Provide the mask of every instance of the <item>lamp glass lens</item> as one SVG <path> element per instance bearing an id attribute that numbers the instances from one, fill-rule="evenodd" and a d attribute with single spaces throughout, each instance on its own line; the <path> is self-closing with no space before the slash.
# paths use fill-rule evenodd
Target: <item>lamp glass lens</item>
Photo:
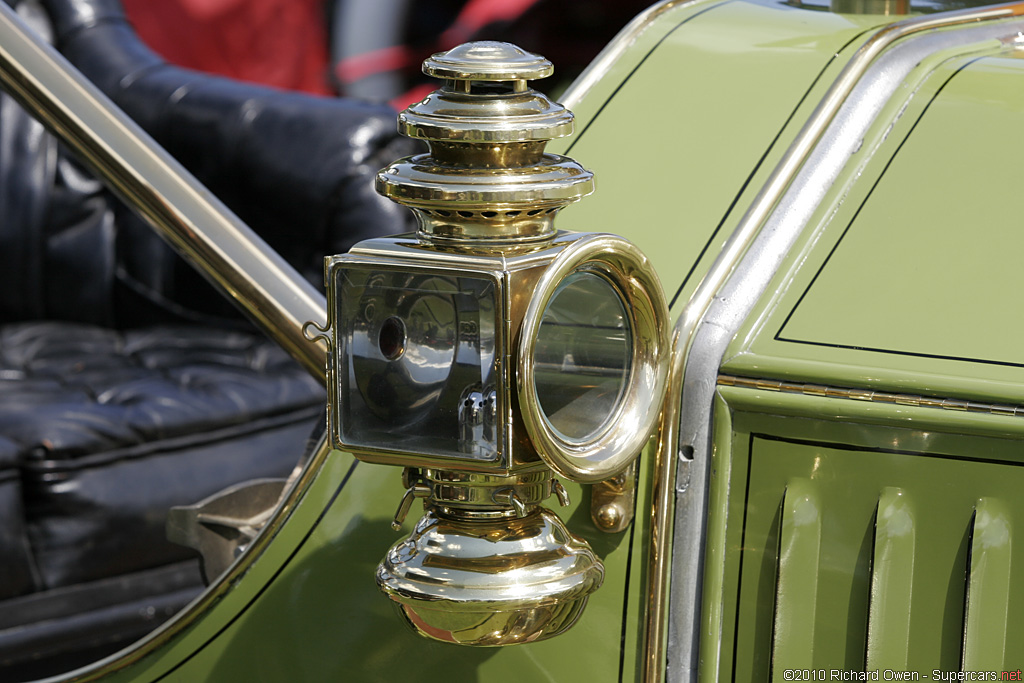
<path id="1" fill-rule="evenodd" d="M 546 309 L 535 340 L 534 361 L 534 381 L 542 412 L 551 428 L 563 439 L 570 442 L 584 442 L 595 436 L 615 412 L 622 398 L 631 367 L 632 347 L 629 320 L 622 297 L 612 283 L 601 275 L 586 271 L 575 271 L 559 284 Z"/>
<path id="2" fill-rule="evenodd" d="M 492 280 L 426 272 L 406 272 L 359 267 L 344 268 L 338 276 L 337 309 L 339 394 L 337 419 L 343 443 L 364 448 L 489 460 L 498 459 L 500 436 L 496 428 L 495 359 L 496 288 Z"/>

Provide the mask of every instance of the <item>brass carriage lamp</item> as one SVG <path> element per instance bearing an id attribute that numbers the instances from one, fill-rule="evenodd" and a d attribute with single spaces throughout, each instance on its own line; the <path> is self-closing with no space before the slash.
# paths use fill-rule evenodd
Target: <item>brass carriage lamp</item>
<path id="1" fill-rule="evenodd" d="M 417 497 L 426 509 L 409 538 L 393 546 L 377 570 L 377 582 L 412 628 L 430 638 L 468 645 L 505 645 L 549 638 L 572 626 L 603 577 L 603 567 L 586 542 L 572 535 L 555 513 L 539 505 L 553 493 L 566 505 L 566 495 L 553 473 L 578 482 L 597 482 L 618 474 L 635 459 L 655 427 L 667 372 L 667 309 L 662 288 L 646 258 L 629 242 L 614 235 L 555 231 L 555 212 L 593 191 L 593 175 L 571 159 L 543 152 L 546 141 L 572 133 L 572 113 L 526 85 L 553 72 L 551 62 L 506 43 L 477 41 L 434 56 L 424 63 L 423 72 L 445 80 L 442 87 L 398 116 L 401 133 L 428 141 L 430 153 L 400 159 L 378 174 L 377 191 L 415 211 L 417 233 L 363 241 L 346 254 L 326 258 L 329 326 L 316 332 L 330 344 L 329 423 L 334 445 L 365 461 L 403 466 L 406 493 L 399 506 L 396 529 Z"/>

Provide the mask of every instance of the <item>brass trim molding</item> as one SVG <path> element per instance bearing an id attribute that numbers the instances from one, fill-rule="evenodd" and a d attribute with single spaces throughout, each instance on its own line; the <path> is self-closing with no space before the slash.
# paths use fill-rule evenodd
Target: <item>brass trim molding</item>
<path id="1" fill-rule="evenodd" d="M 939 398 L 917 395 L 828 386 L 824 385 L 745 377 L 721 374 L 718 377 L 718 385 L 823 397 L 893 404 L 916 407 L 937 408 L 937 409 L 1018 417 L 1024 417 L 1024 406 L 980 402 L 949 398 Z"/>
<path id="2" fill-rule="evenodd" d="M 668 305 L 657 275 L 649 261 L 636 246 L 617 236 L 605 234 L 588 234 L 574 242 L 558 255 L 536 285 L 525 314 L 519 344 L 516 382 L 521 416 L 542 460 L 558 474 L 576 482 L 594 483 L 610 478 L 630 465 L 647 443 L 656 428 L 668 378 Z M 535 376 L 536 370 L 535 341 L 539 335 L 545 312 L 561 284 L 571 273 L 584 271 L 604 276 L 624 299 L 631 337 L 628 378 L 617 406 L 599 431 L 582 442 L 564 438 L 550 424 L 545 414 Z M 614 429 L 612 425 L 631 425 L 630 429 Z"/>

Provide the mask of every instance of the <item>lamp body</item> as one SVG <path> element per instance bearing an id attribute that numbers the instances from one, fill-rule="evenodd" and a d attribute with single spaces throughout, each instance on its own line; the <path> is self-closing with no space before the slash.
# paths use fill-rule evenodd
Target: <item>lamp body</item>
<path id="1" fill-rule="evenodd" d="M 329 407 L 334 444 L 366 461 L 412 467 L 446 468 L 505 475 L 544 468 L 522 420 L 515 375 L 516 357 L 532 292 L 555 258 L 582 235 L 562 232 L 548 242 L 494 252 L 425 242 L 414 234 L 365 241 L 327 261 L 328 303 L 334 335 L 331 357 L 332 393 Z M 387 331 L 403 327 L 402 353 L 395 355 Z"/>

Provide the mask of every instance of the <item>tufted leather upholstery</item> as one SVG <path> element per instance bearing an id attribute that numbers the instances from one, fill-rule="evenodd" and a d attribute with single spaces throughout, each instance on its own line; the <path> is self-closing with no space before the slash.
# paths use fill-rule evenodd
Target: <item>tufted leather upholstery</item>
<path id="1" fill-rule="evenodd" d="M 45 665 L 63 661 L 53 655 L 79 655 L 80 638 L 98 630 L 110 639 L 84 649 L 99 654 L 137 637 L 184 605 L 201 588 L 192 550 L 167 542 L 164 529 L 167 510 L 175 505 L 191 504 L 237 482 L 255 478 L 288 476 L 323 410 L 323 389 L 276 346 L 252 332 L 193 326 L 151 326 L 123 331 L 63 321 L 31 321 L 0 326 L 0 678 L 7 679 L 4 666 L 22 665 L 34 655 L 46 654 Z M 31 668 L 29 677 L 48 672 Z"/>
<path id="2" fill-rule="evenodd" d="M 0 328 L 0 432 L 16 444 L 20 459 L 29 544 L 38 571 L 36 588 L 54 588 L 189 558 L 192 551 L 165 542 L 162 516 L 170 506 L 192 503 L 242 479 L 286 475 L 299 456 L 311 424 L 322 410 L 323 392 L 313 379 L 300 372 L 278 347 L 250 334 L 203 328 L 155 327 L 125 332 L 66 323 L 27 323 Z"/>

